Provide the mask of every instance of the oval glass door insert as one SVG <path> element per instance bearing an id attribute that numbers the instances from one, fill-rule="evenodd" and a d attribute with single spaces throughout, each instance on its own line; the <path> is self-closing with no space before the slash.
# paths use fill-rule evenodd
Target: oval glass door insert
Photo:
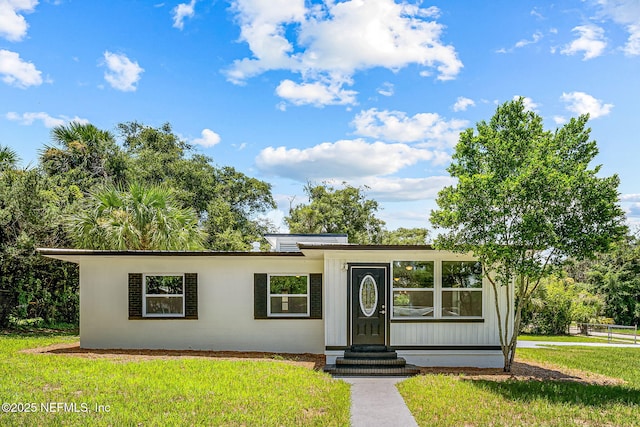
<path id="1" fill-rule="evenodd" d="M 370 275 L 367 275 L 362 279 L 359 290 L 359 294 L 360 304 L 361 310 L 366 317 L 371 317 L 374 313 L 376 309 L 378 300 L 378 292 L 376 283 L 374 278 Z"/>

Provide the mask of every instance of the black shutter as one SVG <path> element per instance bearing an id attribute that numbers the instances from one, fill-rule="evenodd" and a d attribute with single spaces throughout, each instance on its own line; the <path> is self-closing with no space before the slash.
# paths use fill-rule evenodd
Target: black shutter
<path id="1" fill-rule="evenodd" d="M 310 318 L 315 319 L 322 319 L 322 274 L 310 274 Z"/>
<path id="2" fill-rule="evenodd" d="M 129 319 L 138 319 L 142 318 L 142 298 L 143 293 L 142 282 L 142 273 L 129 273 L 128 278 L 128 286 L 129 308 Z"/>
<path id="3" fill-rule="evenodd" d="M 256 273 L 254 276 L 254 319 L 267 319 L 267 274 L 260 274 Z"/>
<path id="4" fill-rule="evenodd" d="M 198 277 L 197 273 L 185 273 L 185 319 L 198 319 L 198 298 L 197 291 L 198 281 Z"/>

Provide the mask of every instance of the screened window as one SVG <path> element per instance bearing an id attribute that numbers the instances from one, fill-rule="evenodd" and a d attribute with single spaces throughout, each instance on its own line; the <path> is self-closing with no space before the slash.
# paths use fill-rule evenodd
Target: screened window
<path id="1" fill-rule="evenodd" d="M 471 261 L 442 261 L 442 317 L 482 317 L 482 266 L 479 262 Z"/>
<path id="2" fill-rule="evenodd" d="M 309 275 L 269 275 L 268 292 L 268 315 L 273 317 L 284 316 L 296 316 L 300 317 L 309 316 Z"/>
<path id="3" fill-rule="evenodd" d="M 434 316 L 434 261 L 395 261 L 393 264 L 393 296 L 392 300 L 393 310 L 393 318 L 422 318 Z"/>
<path id="4" fill-rule="evenodd" d="M 184 316 L 184 304 L 185 300 L 184 295 L 184 275 L 152 274 L 144 276 L 143 293 L 144 293 L 143 306 L 143 315 L 147 317 L 169 317 Z"/>

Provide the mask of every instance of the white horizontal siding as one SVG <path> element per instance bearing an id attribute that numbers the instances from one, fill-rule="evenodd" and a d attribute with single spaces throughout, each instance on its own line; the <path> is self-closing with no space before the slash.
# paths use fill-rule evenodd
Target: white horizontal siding
<path id="1" fill-rule="evenodd" d="M 343 268 L 344 263 L 337 259 L 325 259 L 325 274 L 324 279 L 325 299 L 324 303 L 325 311 L 325 346 L 347 346 L 347 318 L 348 314 L 347 301 L 347 272 Z"/>
<path id="2" fill-rule="evenodd" d="M 442 251 L 429 250 L 413 251 L 372 250 L 368 251 L 325 251 L 325 340 L 327 346 L 348 346 L 348 322 L 349 308 L 347 304 L 347 272 L 344 267 L 349 263 L 382 263 L 389 264 L 394 261 L 431 261 L 474 260 L 471 256 Z M 459 345 L 474 346 L 496 346 L 500 344 L 493 292 L 486 278 L 483 283 L 483 323 L 409 322 L 391 322 L 389 332 L 390 344 L 394 346 L 455 346 Z M 503 310 L 506 306 L 506 300 L 502 297 L 500 303 Z"/>

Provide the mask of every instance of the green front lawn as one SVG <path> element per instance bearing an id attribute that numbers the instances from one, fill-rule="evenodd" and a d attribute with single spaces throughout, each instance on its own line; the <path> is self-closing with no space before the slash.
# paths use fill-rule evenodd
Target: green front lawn
<path id="1" fill-rule="evenodd" d="M 518 341 L 538 341 L 561 342 L 585 342 L 608 343 L 609 341 L 605 331 L 605 335 L 592 335 L 588 336 L 582 335 L 562 335 L 558 336 L 544 335 L 535 335 L 523 334 L 518 336 Z M 632 334 L 629 338 L 613 337 L 611 341 L 613 343 L 628 344 L 634 344 L 634 338 Z M 637 342 L 640 343 L 640 338 Z"/>
<path id="2" fill-rule="evenodd" d="M 518 341 L 537 341 L 560 342 L 588 342 L 607 343 L 607 337 L 602 338 L 580 335 L 562 335 L 558 336 L 544 335 L 535 335 L 523 334 L 518 336 Z"/>
<path id="3" fill-rule="evenodd" d="M 518 356 L 521 361 L 532 360 L 593 372 L 612 377 L 624 379 L 627 383 L 623 385 L 589 385 L 573 382 L 559 381 L 517 380 L 495 381 L 466 379 L 462 376 L 430 375 L 415 377 L 401 383 L 397 386 L 420 426 L 636 426 L 640 425 L 640 349 L 612 348 L 556 347 L 548 349 L 518 349 Z"/>
<path id="4" fill-rule="evenodd" d="M 19 350 L 75 341 L 77 337 L 0 336 L 0 402 L 15 404 L 7 409 L 24 410 L 32 407 L 36 412 L 26 413 L 0 412 L 0 425 L 150 425 L 238 425 L 259 426 L 330 425 L 343 426 L 349 424 L 349 384 L 334 380 L 322 373 L 276 361 L 231 361 L 208 359 L 133 360 L 103 359 L 89 359 L 64 355 L 19 353 Z"/>

